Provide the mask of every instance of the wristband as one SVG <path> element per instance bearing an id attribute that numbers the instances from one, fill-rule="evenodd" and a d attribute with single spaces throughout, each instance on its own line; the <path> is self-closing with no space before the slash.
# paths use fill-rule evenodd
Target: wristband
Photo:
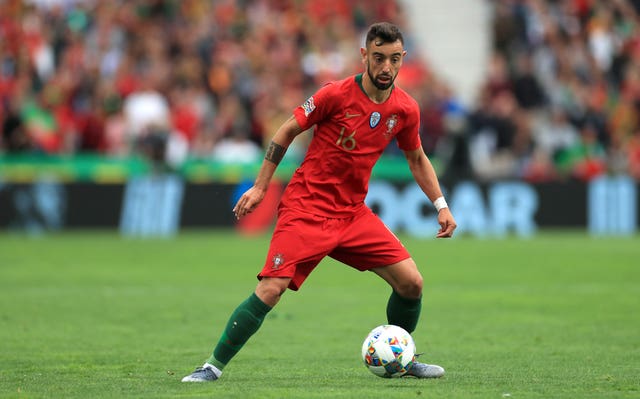
<path id="1" fill-rule="evenodd" d="M 447 202 L 443 196 L 441 196 L 437 198 L 433 203 L 435 207 L 438 212 L 442 209 L 444 208 L 448 208 Z"/>

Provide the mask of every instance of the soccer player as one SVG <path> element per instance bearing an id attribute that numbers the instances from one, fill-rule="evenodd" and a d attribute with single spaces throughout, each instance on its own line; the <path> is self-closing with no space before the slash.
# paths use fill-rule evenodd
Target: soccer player
<path id="1" fill-rule="evenodd" d="M 239 219 L 255 209 L 264 197 L 271 178 L 289 146 L 297 135 L 315 125 L 313 137 L 303 162 L 293 175 L 279 204 L 277 221 L 264 266 L 259 275 L 255 292 L 239 305 L 232 314 L 210 358 L 182 381 L 197 382 L 218 380 L 228 363 L 259 328 L 268 312 L 277 304 L 286 289 L 298 290 L 309 275 L 326 255 L 361 271 L 373 271 L 393 288 L 386 309 L 388 323 L 400 326 L 411 333 L 416 327 L 421 309 L 423 279 L 413 259 L 399 240 L 364 203 L 372 168 L 390 141 L 395 138 L 400 149 L 404 151 L 410 170 L 416 182 L 437 209 L 440 228 L 436 237 L 451 237 L 457 225 L 442 194 L 436 174 L 422 148 L 419 133 L 419 108 L 415 100 L 394 84 L 406 53 L 402 34 L 395 25 L 383 22 L 371 25 L 367 34 L 365 46 L 361 51 L 364 73 L 325 85 L 293 111 L 293 115 L 276 132 L 268 148 L 254 185 L 243 194 L 232 210 Z M 437 378 L 444 374 L 443 367 L 416 362 L 406 375 L 421 378 Z"/>

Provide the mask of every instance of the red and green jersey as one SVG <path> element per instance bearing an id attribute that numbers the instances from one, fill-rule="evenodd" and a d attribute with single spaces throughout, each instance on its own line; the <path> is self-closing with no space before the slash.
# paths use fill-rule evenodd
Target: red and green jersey
<path id="1" fill-rule="evenodd" d="M 419 108 L 417 102 L 402 89 L 394 87 L 389 98 L 383 104 L 377 104 L 370 100 L 362 87 L 362 75 L 356 75 L 343 80 L 330 83 L 321 88 L 303 104 L 294 110 L 294 116 L 303 130 L 315 126 L 312 139 L 303 162 L 291 179 L 281 201 L 282 206 L 326 217 L 337 218 L 349 217 L 363 207 L 373 166 L 377 161 L 391 140 L 395 138 L 400 149 L 407 151 L 414 150 L 421 146 L 419 134 Z"/>

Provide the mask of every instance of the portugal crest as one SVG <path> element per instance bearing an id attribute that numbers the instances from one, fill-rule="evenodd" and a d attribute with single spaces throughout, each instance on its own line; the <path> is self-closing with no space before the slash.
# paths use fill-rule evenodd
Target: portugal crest
<path id="1" fill-rule="evenodd" d="M 381 119 L 381 115 L 380 113 L 376 111 L 377 112 L 373 112 L 370 116 L 369 124 L 372 129 L 376 127 L 379 123 Z"/>
<path id="2" fill-rule="evenodd" d="M 385 137 L 388 139 L 392 137 L 394 128 L 397 126 L 397 116 L 398 115 L 394 114 L 389 118 L 387 119 L 386 124 L 386 128 Z"/>
<path id="3" fill-rule="evenodd" d="M 272 269 L 277 270 L 284 262 L 284 257 L 280 252 L 273 257 L 272 262 L 273 262 Z"/>

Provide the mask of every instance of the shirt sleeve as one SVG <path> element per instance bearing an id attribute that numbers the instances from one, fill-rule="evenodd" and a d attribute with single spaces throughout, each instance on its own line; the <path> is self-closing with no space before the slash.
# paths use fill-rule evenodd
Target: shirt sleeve
<path id="1" fill-rule="evenodd" d="M 322 87 L 302 104 L 294 109 L 293 114 L 301 128 L 305 130 L 326 118 L 332 112 L 334 101 L 332 100 L 335 89 L 335 83 L 328 83 Z"/>
<path id="2" fill-rule="evenodd" d="M 421 145 L 421 139 L 419 134 L 420 120 L 420 111 L 418 105 L 415 101 L 411 101 L 407 105 L 406 123 L 403 124 L 403 127 L 396 137 L 399 148 L 404 151 L 412 151 L 419 148 Z"/>

